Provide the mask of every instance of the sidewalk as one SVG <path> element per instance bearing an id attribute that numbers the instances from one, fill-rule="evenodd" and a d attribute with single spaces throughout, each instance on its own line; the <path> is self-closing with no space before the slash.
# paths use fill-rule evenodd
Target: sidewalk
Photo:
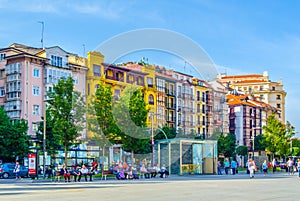
<path id="1" fill-rule="evenodd" d="M 164 182 L 173 181 L 196 180 L 234 180 L 249 179 L 249 174 L 246 173 L 246 171 L 242 171 L 237 174 L 233 175 L 229 174 L 229 175 L 222 174 L 222 175 L 211 174 L 205 175 L 206 174 L 200 175 L 187 174 L 185 175 L 171 175 L 167 178 L 153 178 L 149 179 L 125 180 L 117 180 L 114 178 L 107 178 L 107 180 L 101 180 L 101 176 L 100 178 L 94 178 L 92 182 L 88 181 L 89 182 L 85 182 L 83 179 L 81 182 L 74 182 L 72 179 L 70 183 L 75 184 L 82 184 L 87 183 L 85 184 L 100 183 L 106 184 L 131 183 L 149 183 Z M 0 179 L 0 184 L 3 183 L 41 183 L 64 184 L 65 182 L 63 178 L 61 178 L 59 182 L 55 182 L 53 178 L 53 180 L 47 179 L 43 179 L 42 177 L 38 179 L 24 178 L 22 180 L 8 179 Z M 298 177 L 298 173 L 293 174 L 295 175 L 290 175 L 286 172 L 277 172 L 274 174 L 270 171 L 265 177 L 261 171 L 255 173 L 255 178 L 253 179 L 260 179 L 281 178 L 294 177 Z"/>

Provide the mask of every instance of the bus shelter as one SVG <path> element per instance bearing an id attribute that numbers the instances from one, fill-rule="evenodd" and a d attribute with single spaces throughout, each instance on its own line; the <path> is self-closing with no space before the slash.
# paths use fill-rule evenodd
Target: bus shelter
<path id="1" fill-rule="evenodd" d="M 165 165 L 171 174 L 177 174 L 181 175 L 186 174 L 217 174 L 217 141 L 211 140 L 200 140 L 192 139 L 174 138 L 176 139 L 163 140 L 159 140 L 156 145 L 157 159 L 157 163 L 160 168 L 163 165 Z"/>

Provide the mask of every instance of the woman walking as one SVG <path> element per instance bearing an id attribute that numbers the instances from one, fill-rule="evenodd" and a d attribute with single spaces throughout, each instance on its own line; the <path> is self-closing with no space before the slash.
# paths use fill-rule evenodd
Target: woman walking
<path id="1" fill-rule="evenodd" d="M 248 170 L 249 168 L 250 175 L 250 179 L 254 178 L 254 172 L 256 168 L 255 163 L 252 159 L 249 159 Z"/>

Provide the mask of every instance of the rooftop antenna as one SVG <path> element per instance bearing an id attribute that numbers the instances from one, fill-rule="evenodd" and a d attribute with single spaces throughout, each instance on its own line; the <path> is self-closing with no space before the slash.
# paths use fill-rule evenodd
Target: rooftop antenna
<path id="1" fill-rule="evenodd" d="M 42 21 L 38 21 L 38 23 L 42 24 L 42 32 L 41 39 L 42 49 L 44 49 L 44 43 L 43 39 L 44 31 L 44 22 Z"/>
<path id="2" fill-rule="evenodd" d="M 85 56 L 85 44 L 81 45 L 83 46 L 83 56 Z"/>

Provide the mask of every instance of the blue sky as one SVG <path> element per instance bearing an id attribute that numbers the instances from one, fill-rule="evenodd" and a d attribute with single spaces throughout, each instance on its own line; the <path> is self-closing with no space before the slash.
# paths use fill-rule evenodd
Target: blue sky
<path id="1" fill-rule="evenodd" d="M 269 71 L 270 79 L 275 82 L 283 78 L 284 87 L 287 92 L 286 105 L 286 119 L 292 123 L 298 132 L 300 127 L 299 115 L 300 111 L 299 103 L 300 97 L 300 78 L 299 58 L 300 52 L 300 28 L 299 24 L 300 14 L 300 2 L 291 0 L 254 0 L 250 1 L 232 0 L 217 0 L 213 1 L 203 0 L 188 0 L 181 2 L 168 0 L 162 1 L 158 0 L 108 1 L 110 0 L 96 1 L 40 0 L 22 1 L 0 0 L 0 47 L 5 47 L 14 42 L 40 47 L 41 31 L 41 24 L 37 23 L 42 20 L 45 24 L 44 41 L 45 46 L 52 46 L 57 45 L 68 51 L 81 55 L 85 52 L 93 50 L 104 41 L 118 34 L 136 29 L 149 28 L 163 28 L 183 34 L 198 43 L 209 55 L 218 67 L 219 72 L 227 72 L 228 74 L 261 73 L 265 70 Z M 172 67 L 178 66 L 184 67 L 184 62 L 177 59 L 173 61 L 165 56 L 145 53 L 136 55 L 148 57 L 150 62 Z"/>

